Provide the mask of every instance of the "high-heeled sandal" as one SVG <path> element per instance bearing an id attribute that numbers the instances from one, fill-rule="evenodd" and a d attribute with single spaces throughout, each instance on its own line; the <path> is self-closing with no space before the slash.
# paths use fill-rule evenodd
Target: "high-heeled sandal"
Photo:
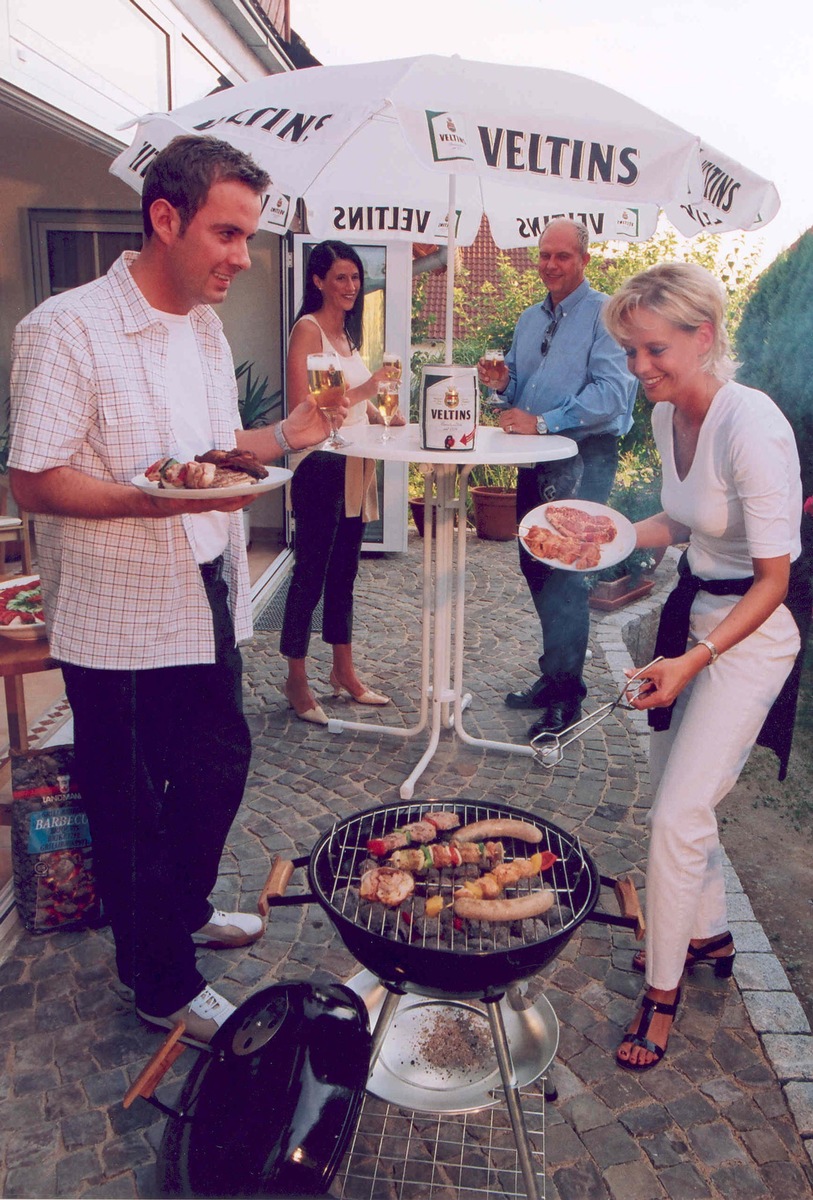
<path id="1" fill-rule="evenodd" d="M 331 671 L 330 676 L 330 682 L 335 697 L 339 697 L 344 691 L 351 699 L 357 703 L 365 705 L 383 706 L 391 702 L 390 697 L 375 692 L 364 687 L 358 695 L 354 693 L 337 679 L 335 672 Z"/>
<path id="2" fill-rule="evenodd" d="M 636 1033 L 627 1032 L 618 1047 L 626 1045 L 642 1048 L 655 1056 L 653 1060 L 646 1063 L 634 1062 L 616 1057 L 616 1063 L 621 1068 L 634 1071 L 643 1071 L 651 1069 L 662 1060 L 669 1044 L 662 1047 L 648 1038 L 649 1029 L 654 1016 L 659 1015 L 669 1016 L 674 1020 L 681 998 L 681 990 L 678 986 L 674 1003 L 668 1003 L 654 1000 L 647 995 L 643 997 L 641 1004 L 641 1015 Z"/>
<path id="3" fill-rule="evenodd" d="M 733 938 L 730 932 L 726 932 L 699 947 L 688 945 L 685 968 L 691 972 L 695 966 L 704 963 L 713 964 L 715 977 L 728 980 L 732 974 L 736 952 L 733 948 Z M 643 973 L 646 969 L 646 962 L 645 951 L 641 950 L 634 955 L 632 961 L 632 968 Z M 724 950 L 732 946 L 731 954 L 713 954 L 712 951 Z"/>
<path id="4" fill-rule="evenodd" d="M 298 710 L 288 691 L 288 686 L 287 681 L 282 684 L 280 689 L 285 697 L 289 708 L 293 710 L 297 718 L 304 721 L 321 725 L 328 725 L 328 718 L 322 708 L 316 703 L 308 709 L 302 711 Z"/>

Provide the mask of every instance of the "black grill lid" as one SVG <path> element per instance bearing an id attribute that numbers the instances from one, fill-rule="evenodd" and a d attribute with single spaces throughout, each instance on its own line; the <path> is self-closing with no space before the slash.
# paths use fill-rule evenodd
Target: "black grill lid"
<path id="1" fill-rule="evenodd" d="M 169 1120 L 159 1152 L 157 1170 L 159 1191 L 162 1196 L 210 1197 L 313 1196 L 327 1192 L 356 1124 L 369 1070 L 370 1038 L 367 1010 L 358 996 L 344 985 L 297 982 L 267 987 L 245 1001 L 223 1026 L 211 1043 L 214 1055 L 202 1055 L 188 1077 L 178 1107 L 180 1115 Z"/>

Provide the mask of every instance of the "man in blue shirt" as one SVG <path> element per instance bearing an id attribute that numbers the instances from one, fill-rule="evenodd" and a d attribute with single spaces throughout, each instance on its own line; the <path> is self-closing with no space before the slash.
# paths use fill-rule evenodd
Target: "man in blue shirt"
<path id="1" fill-rule="evenodd" d="M 606 503 L 614 480 L 618 456 L 618 439 L 630 430 L 637 383 L 627 369 L 624 353 L 604 327 L 600 311 L 609 297 L 592 289 L 585 279 L 589 234 L 583 223 L 558 218 L 547 226 L 540 240 L 539 275 L 549 292 L 544 300 L 521 313 L 503 368 L 488 374 L 481 364 L 480 381 L 496 388 L 509 406 L 499 414 L 500 427 L 513 434 L 561 434 L 577 441 L 580 454 L 568 460 L 518 468 L 517 521 L 542 502 L 575 498 Z M 582 573 L 555 569 L 535 560 L 520 547 L 520 564 L 542 625 L 543 652 L 539 660 L 541 675 L 527 690 L 506 695 L 508 707 L 542 710 L 528 732 L 531 737 L 543 731 L 558 732 L 579 718 L 586 691 L 582 676 L 590 631 L 587 583 Z"/>

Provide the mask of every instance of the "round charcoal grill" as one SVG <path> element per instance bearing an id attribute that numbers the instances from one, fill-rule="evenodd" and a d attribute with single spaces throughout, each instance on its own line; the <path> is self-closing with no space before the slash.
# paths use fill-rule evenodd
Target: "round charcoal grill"
<path id="1" fill-rule="evenodd" d="M 548 822 L 505 805 L 459 800 L 379 806 L 339 823 L 321 838 L 308 858 L 275 863 L 260 897 L 260 908 L 317 901 L 326 911 L 348 949 L 384 986 L 385 992 L 371 1037 L 363 1002 L 352 990 L 339 985 L 279 984 L 250 997 L 229 1019 L 212 1041 L 209 1055 L 187 1081 L 179 1110 L 169 1109 L 152 1095 L 157 1082 L 177 1055 L 182 1027 L 176 1028 L 132 1086 L 125 1104 L 139 1094 L 172 1117 L 161 1151 L 162 1195 L 262 1196 L 322 1193 L 328 1186 L 356 1120 L 362 1090 L 376 1064 L 404 991 L 443 1000 L 483 999 L 527 1198 L 539 1200 L 538 1176 L 519 1095 L 518 1079 L 500 1003 L 506 991 L 550 962 L 585 919 L 633 925 L 635 917 L 593 913 L 601 883 L 614 883 L 600 876 L 577 839 Z M 503 842 L 506 861 L 549 850 L 557 860 L 540 875 L 523 879 L 505 889 L 506 899 L 549 888 L 556 898 L 544 915 L 511 922 L 456 920 L 451 901 L 469 870 L 479 874 L 479 866 L 433 869 L 416 876 L 414 893 L 396 910 L 360 899 L 362 873 L 380 863 L 368 852 L 368 842 L 417 821 L 430 811 L 453 812 L 462 826 L 480 821 L 524 821 L 542 835 L 538 845 L 495 831 L 483 839 Z M 283 894 L 296 866 L 307 866 L 311 892 L 292 896 Z M 437 893 L 447 902 L 439 917 L 425 917 L 425 898 Z M 454 837 L 451 831 L 437 835 L 440 842 Z"/>
<path id="2" fill-rule="evenodd" d="M 601 883 L 597 868 L 576 838 L 548 822 L 511 807 L 489 802 L 461 800 L 432 803 L 387 805 L 368 810 L 337 824 L 319 840 L 309 859 L 297 860 L 294 865 L 307 865 L 312 895 L 283 897 L 282 903 L 319 901 L 348 948 L 362 965 L 396 989 L 440 997 L 497 999 L 512 984 L 537 972 L 559 953 L 579 925 L 593 913 Z M 422 916 L 426 896 L 439 893 L 449 902 L 465 876 L 463 868 L 434 869 L 416 877 L 415 893 L 395 910 L 360 899 L 360 879 L 365 870 L 378 863 L 367 851 L 367 843 L 437 810 L 456 813 L 462 826 L 477 821 L 520 820 L 533 825 L 543 836 L 538 846 L 510 837 L 488 838 L 503 841 L 506 859 L 531 856 L 535 851 L 550 850 L 558 861 L 541 876 L 521 880 L 504 891 L 506 897 L 520 896 L 539 889 L 552 888 L 556 902 L 543 916 L 509 923 L 454 921 L 450 905 L 439 919 Z M 440 841 L 453 837 L 453 832 L 439 834 Z"/>

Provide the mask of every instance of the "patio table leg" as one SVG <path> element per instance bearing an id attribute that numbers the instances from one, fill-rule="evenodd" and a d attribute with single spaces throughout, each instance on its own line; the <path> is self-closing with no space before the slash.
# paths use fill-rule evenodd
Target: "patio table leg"
<path id="1" fill-rule="evenodd" d="M 454 729 L 465 744 L 484 750 L 495 750 L 530 757 L 534 756 L 534 750 L 528 745 L 496 741 L 474 737 L 465 730 L 462 721 L 463 712 L 470 702 L 470 695 L 463 695 L 463 670 L 465 618 L 465 584 L 466 550 L 465 522 L 461 521 L 458 533 L 456 583 L 456 616 L 454 634 L 454 693 L 458 700 L 454 712 Z M 471 468 L 465 466 L 461 472 L 459 490 L 461 512 L 465 513 L 468 477 Z"/>

